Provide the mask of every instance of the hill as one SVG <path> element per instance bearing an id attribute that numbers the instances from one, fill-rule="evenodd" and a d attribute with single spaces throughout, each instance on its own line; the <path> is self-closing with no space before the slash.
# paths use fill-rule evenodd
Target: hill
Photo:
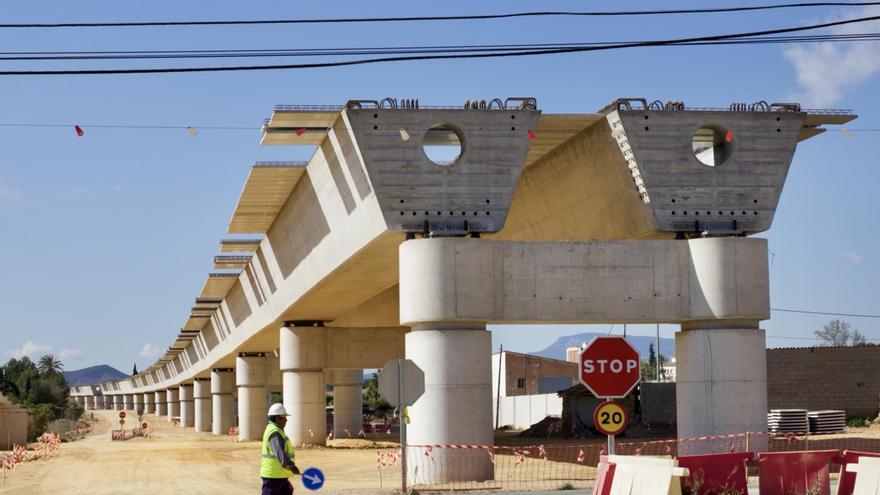
<path id="1" fill-rule="evenodd" d="M 566 356 L 565 351 L 567 347 L 581 346 L 582 343 L 591 341 L 595 336 L 606 335 L 598 333 L 590 332 L 560 337 L 552 344 L 545 349 L 529 354 L 556 359 L 565 360 Z M 642 360 L 647 360 L 649 345 L 653 343 L 656 349 L 656 337 L 639 335 L 637 336 L 627 336 L 627 340 L 639 351 Z M 660 338 L 660 347 L 662 355 L 668 358 L 675 357 L 675 352 L 674 339 L 666 338 Z"/>
<path id="2" fill-rule="evenodd" d="M 130 376 L 108 365 L 99 365 L 72 371 L 64 371 L 63 373 L 67 383 L 71 386 L 85 386 L 97 384 L 109 380 L 118 380 Z"/>

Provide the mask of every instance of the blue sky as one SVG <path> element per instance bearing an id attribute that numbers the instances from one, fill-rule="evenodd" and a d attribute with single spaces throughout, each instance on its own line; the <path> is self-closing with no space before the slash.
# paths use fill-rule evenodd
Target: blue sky
<path id="1" fill-rule="evenodd" d="M 40 77 L 0 77 L 0 124 L 63 123 L 64 127 L 0 127 L 0 257 L 5 262 L 0 277 L 0 358 L 53 351 L 72 369 L 105 362 L 126 371 L 151 364 L 174 337 L 203 283 L 252 161 L 306 159 L 312 150 L 259 146 L 259 125 L 276 104 L 340 104 L 351 98 L 419 98 L 423 104 L 459 104 L 469 98 L 535 96 L 544 112 L 592 112 L 619 96 L 684 100 L 689 106 L 725 106 L 734 101 L 799 101 L 806 106 L 853 108 L 860 116 L 849 135 L 832 131 L 799 145 L 771 231 L 765 233 L 774 256 L 770 270 L 772 307 L 878 314 L 878 181 L 877 134 L 856 129 L 880 129 L 880 51 L 875 43 L 845 45 L 796 47 L 783 45 L 660 48 L 511 59 L 406 63 L 298 71 L 156 75 Z M 627 19 L 549 18 L 448 23 L 61 30 L 0 30 L 1 51 L 235 49 L 494 43 L 580 42 L 682 37 L 792 26 L 870 12 L 814 9 L 763 13 Z M 329 3 L 212 2 L 210 9 L 182 2 L 30 2 L 6 6 L 2 22 L 54 22 L 456 14 L 561 9 L 614 10 L 656 6 L 656 2 L 511 2 L 478 5 L 472 2 L 412 3 L 337 2 Z M 829 317 L 776 313 L 765 324 L 769 346 L 802 346 Z M 523 352 L 542 349 L 561 335 L 591 330 L 587 327 L 495 328 L 493 345 Z M 182 130 L 136 130 L 95 128 L 101 124 L 194 126 L 197 137 Z M 849 318 L 869 338 L 880 339 L 878 320 Z M 0 62 L 3 68 L 32 68 L 34 63 Z M 629 327 L 632 333 L 653 334 L 653 326 Z M 252 127 L 248 130 L 208 130 L 206 126 Z M 706 2 L 677 2 L 681 7 L 704 7 Z M 848 32 L 879 30 L 878 22 Z M 108 62 L 104 66 L 132 66 L 138 62 Z M 72 125 L 82 125 L 86 135 L 77 138 Z M 670 337 L 676 328 L 663 326 L 662 335 Z M 84 62 L 68 62 L 69 67 L 93 66 Z"/>

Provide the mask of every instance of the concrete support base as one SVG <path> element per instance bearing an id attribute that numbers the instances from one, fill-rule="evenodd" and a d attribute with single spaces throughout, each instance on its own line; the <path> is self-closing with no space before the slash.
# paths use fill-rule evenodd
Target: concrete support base
<path id="1" fill-rule="evenodd" d="M 282 373 L 284 405 L 290 416 L 284 430 L 294 445 L 310 444 L 315 445 L 322 445 L 326 444 L 325 401 L 325 388 L 323 367 L 325 354 L 323 333 L 326 329 L 318 327 L 283 327 L 280 332 L 280 366 Z"/>
<path id="2" fill-rule="evenodd" d="M 114 395 L 113 397 L 113 401 L 114 409 L 120 411 L 124 409 L 123 397 L 120 395 Z"/>
<path id="3" fill-rule="evenodd" d="M 725 328 L 726 322 L 699 322 L 686 324 L 676 335 L 677 376 L 676 389 L 678 436 L 682 438 L 750 432 L 766 432 L 767 390 L 765 332 L 757 328 L 757 322 L 745 323 L 739 328 Z M 683 442 L 680 451 L 691 454 L 715 451 L 708 442 Z M 766 440 L 762 446 L 756 439 L 751 439 L 750 450 L 767 449 Z M 724 445 L 729 444 L 729 439 L 721 441 Z"/>
<path id="4" fill-rule="evenodd" d="M 195 421 L 194 398 L 194 385 L 190 383 L 179 385 L 180 420 L 180 425 L 184 427 L 194 427 Z"/>
<path id="5" fill-rule="evenodd" d="M 268 408 L 266 386 L 266 358 L 264 353 L 242 353 L 236 359 L 236 381 L 238 389 L 239 441 L 260 440 L 266 425 Z"/>
<path id="6" fill-rule="evenodd" d="M 134 398 L 133 394 L 124 394 L 124 410 L 129 411 L 134 411 Z"/>
<path id="7" fill-rule="evenodd" d="M 144 404 L 144 395 L 139 393 L 137 394 L 133 394 L 133 399 L 134 403 L 133 406 L 133 410 L 135 413 L 140 415 L 143 414 L 145 405 Z"/>
<path id="8" fill-rule="evenodd" d="M 167 399 L 166 392 L 162 391 L 158 391 L 154 393 L 155 409 L 155 416 L 167 416 Z"/>
<path id="9" fill-rule="evenodd" d="M 171 388 L 166 391 L 166 401 L 167 421 L 172 422 L 180 417 L 179 392 L 179 388 Z"/>
<path id="10" fill-rule="evenodd" d="M 334 402 L 333 413 L 333 433 L 335 438 L 357 437 L 363 426 L 363 401 L 362 397 L 363 369 L 354 369 L 352 370 L 334 370 L 332 374 L 333 378 L 333 398 Z"/>
<path id="11" fill-rule="evenodd" d="M 235 381 L 234 369 L 228 368 L 223 369 L 213 369 L 211 376 L 212 412 L 211 432 L 215 435 L 226 435 L 234 423 L 235 414 L 233 410 L 234 406 L 233 393 L 235 385 Z"/>
<path id="12" fill-rule="evenodd" d="M 408 410 L 411 422 L 408 428 L 408 443 L 414 445 L 461 444 L 493 445 L 491 366 L 491 334 L 483 329 L 475 329 L 476 324 L 471 324 L 470 328 L 432 329 L 445 326 L 438 324 L 423 324 L 406 335 L 406 357 L 414 361 L 425 373 L 425 394 Z M 433 452 L 437 469 L 429 473 L 416 471 L 425 452 L 409 451 L 410 480 L 414 483 L 440 483 L 466 481 L 483 481 L 493 479 L 494 466 L 483 449 L 438 449 Z"/>
<path id="13" fill-rule="evenodd" d="M 211 385 L 210 378 L 197 378 L 194 382 L 193 390 L 194 400 L 194 423 L 195 431 L 200 432 L 209 432 L 213 429 L 211 428 L 212 414 L 212 404 Z"/>

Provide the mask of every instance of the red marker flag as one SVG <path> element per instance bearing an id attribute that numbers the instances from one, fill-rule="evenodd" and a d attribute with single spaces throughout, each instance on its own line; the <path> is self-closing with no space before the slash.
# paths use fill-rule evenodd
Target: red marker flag
<path id="1" fill-rule="evenodd" d="M 725 138 L 727 143 L 731 143 L 733 139 L 733 135 L 732 131 L 728 130 L 726 134 L 726 138 Z"/>
<path id="2" fill-rule="evenodd" d="M 84 131 L 83 130 L 79 125 L 74 125 L 75 131 L 78 137 L 82 137 L 84 135 Z"/>
<path id="3" fill-rule="evenodd" d="M 298 128 L 295 132 L 297 136 L 301 136 L 306 133 L 306 129 L 304 128 Z"/>
<path id="4" fill-rule="evenodd" d="M 528 130 L 528 135 L 530 140 L 533 141 L 536 139 L 536 135 L 534 131 L 532 130 Z"/>

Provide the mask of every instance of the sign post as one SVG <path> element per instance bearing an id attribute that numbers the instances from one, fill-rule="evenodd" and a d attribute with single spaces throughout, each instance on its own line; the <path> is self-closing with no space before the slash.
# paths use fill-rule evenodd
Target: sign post
<path id="1" fill-rule="evenodd" d="M 641 366 L 639 352 L 623 337 L 597 336 L 579 354 L 579 380 L 593 395 L 606 401 L 597 407 L 594 413 L 594 424 L 599 431 L 608 435 L 608 455 L 614 455 L 614 437 L 624 431 L 628 423 L 625 407 L 611 399 L 625 398 L 638 384 L 641 378 Z"/>
<path id="2" fill-rule="evenodd" d="M 402 493 L 407 493 L 407 479 L 406 424 L 408 420 L 407 407 L 413 404 L 423 395 L 425 388 L 424 372 L 412 361 L 407 359 L 394 359 L 385 364 L 379 374 L 379 392 L 390 404 L 399 407 L 400 429 L 401 466 L 402 472 L 401 481 Z"/>

